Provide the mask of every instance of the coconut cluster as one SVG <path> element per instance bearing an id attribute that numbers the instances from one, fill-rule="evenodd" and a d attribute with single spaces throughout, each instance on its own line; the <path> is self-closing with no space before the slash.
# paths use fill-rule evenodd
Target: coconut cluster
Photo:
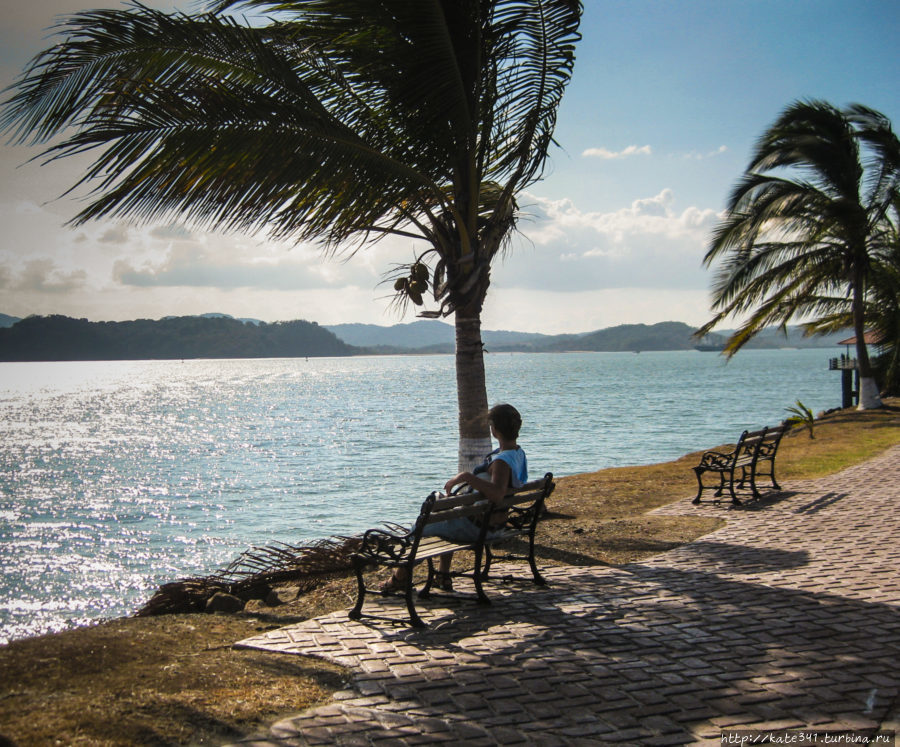
<path id="1" fill-rule="evenodd" d="M 429 269 L 424 263 L 416 262 L 410 266 L 410 275 L 397 278 L 394 284 L 394 290 L 401 294 L 405 295 L 416 305 L 421 306 L 423 303 L 423 295 L 428 289 L 428 284 L 430 276 Z"/>

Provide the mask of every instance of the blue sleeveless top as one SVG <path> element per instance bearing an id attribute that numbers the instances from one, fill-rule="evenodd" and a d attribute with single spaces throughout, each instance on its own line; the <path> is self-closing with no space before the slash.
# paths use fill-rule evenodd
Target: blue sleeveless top
<path id="1" fill-rule="evenodd" d="M 511 488 L 519 488 L 528 481 L 527 460 L 524 450 L 520 447 L 516 448 L 502 451 L 498 448 L 489 454 L 484 464 L 475 470 L 475 474 L 482 472 L 487 472 L 489 464 L 493 461 L 499 459 L 507 463 L 511 470 Z"/>

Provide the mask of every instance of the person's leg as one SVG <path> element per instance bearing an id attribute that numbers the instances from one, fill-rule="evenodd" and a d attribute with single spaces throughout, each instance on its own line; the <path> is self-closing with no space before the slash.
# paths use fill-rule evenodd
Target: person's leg
<path id="1" fill-rule="evenodd" d="M 407 582 L 407 570 L 403 567 L 396 567 L 393 572 L 392 575 L 382 582 L 379 588 L 380 591 L 385 594 L 404 590 Z"/>
<path id="2" fill-rule="evenodd" d="M 427 526 L 422 536 L 439 536 L 445 539 L 462 543 L 469 543 L 477 541 L 480 531 L 479 527 L 467 518 L 459 518 Z M 453 588 L 451 572 L 451 568 L 453 553 L 446 553 L 440 557 L 437 584 L 441 589 L 450 592 Z"/>
<path id="3" fill-rule="evenodd" d="M 448 540 L 463 543 L 475 542 L 478 538 L 480 529 L 472 522 L 465 518 L 458 518 L 427 525 L 423 531 L 422 536 L 438 536 Z M 452 579 L 450 575 L 452 556 L 452 552 L 441 556 L 439 562 L 439 576 L 438 585 L 445 590 L 452 590 Z M 404 589 L 407 578 L 407 572 L 405 568 L 397 567 L 391 577 L 381 585 L 381 591 L 385 593 Z"/>
<path id="4" fill-rule="evenodd" d="M 453 583 L 451 573 L 451 564 L 453 553 L 447 553 L 439 557 L 439 569 L 436 575 L 436 580 L 438 587 L 445 591 L 453 591 Z"/>

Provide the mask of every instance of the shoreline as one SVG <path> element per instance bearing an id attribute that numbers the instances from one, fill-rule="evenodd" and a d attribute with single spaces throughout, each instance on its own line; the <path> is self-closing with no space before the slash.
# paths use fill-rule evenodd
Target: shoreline
<path id="1" fill-rule="evenodd" d="M 165 582 L 149 595 L 131 614 L 104 616 L 100 616 L 87 622 L 56 630 L 13 638 L 6 641 L 0 641 L 0 650 L 16 642 L 35 640 L 43 637 L 60 635 L 97 626 L 140 617 L 139 612 L 149 604 L 152 598 L 163 586 L 191 580 L 212 578 L 236 561 L 242 556 L 239 554 L 222 566 L 214 569 L 205 576 L 190 576 Z M 556 483 L 583 482 L 594 480 L 607 473 L 611 474 L 619 470 L 636 470 L 652 468 L 664 468 L 670 465 L 677 465 L 691 459 L 704 451 L 712 449 L 722 449 L 721 445 L 689 453 L 671 460 L 646 464 L 632 464 L 606 467 L 593 471 L 577 473 L 556 478 Z M 315 542 L 341 542 L 341 537 L 329 537 Z M 841 409 L 833 409 L 824 414 L 840 413 Z M 893 398 L 895 403 L 900 402 L 900 398 Z"/>
<path id="2" fill-rule="evenodd" d="M 101 624 L 17 640 L 0 647 L 0 669 L 7 675 L 0 684 L 0 735 L 19 747 L 52 743 L 136 745 L 148 743 L 224 743 L 257 735 L 279 718 L 331 700 L 331 693 L 347 687 L 344 671 L 321 660 L 234 649 L 233 643 L 294 623 L 352 607 L 356 581 L 350 574 L 326 574 L 305 585 L 295 582 L 276 588 L 275 606 L 255 602 L 252 609 L 232 615 L 203 613 L 117 618 Z M 692 471 L 700 452 L 692 452 L 672 461 L 637 467 L 615 467 L 560 478 L 539 531 L 538 565 L 571 566 L 622 566 L 679 547 L 723 525 L 724 518 L 706 515 L 669 516 L 649 511 L 674 501 L 691 500 L 697 489 Z M 873 457 L 900 441 L 900 399 L 893 397 L 881 411 L 838 411 L 816 421 L 815 440 L 798 428 L 785 437 L 779 455 L 779 480 L 797 480 L 829 474 Z"/>

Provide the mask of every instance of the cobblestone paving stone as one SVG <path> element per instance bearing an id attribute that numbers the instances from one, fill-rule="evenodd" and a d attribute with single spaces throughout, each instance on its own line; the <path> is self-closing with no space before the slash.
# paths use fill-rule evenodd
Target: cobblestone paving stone
<path id="1" fill-rule="evenodd" d="M 726 502 L 691 506 L 689 499 L 657 509 L 655 513 L 723 515 L 728 524 L 714 533 L 643 562 L 620 567 L 545 567 L 548 587 L 533 587 L 526 566 L 497 565 L 489 607 L 439 594 L 417 605 L 430 627 L 424 631 L 380 620 L 351 621 L 343 611 L 241 641 L 238 646 L 284 653 L 319 656 L 350 668 L 353 682 L 330 703 L 276 723 L 266 738 L 243 742 L 260 745 L 385 745 L 460 744 L 474 745 L 719 744 L 723 730 L 808 728 L 815 731 L 900 729 L 900 446 L 875 459 L 828 478 L 783 484 L 784 490 L 737 509 Z M 402 617 L 405 609 L 399 599 L 378 601 L 384 614 Z"/>

